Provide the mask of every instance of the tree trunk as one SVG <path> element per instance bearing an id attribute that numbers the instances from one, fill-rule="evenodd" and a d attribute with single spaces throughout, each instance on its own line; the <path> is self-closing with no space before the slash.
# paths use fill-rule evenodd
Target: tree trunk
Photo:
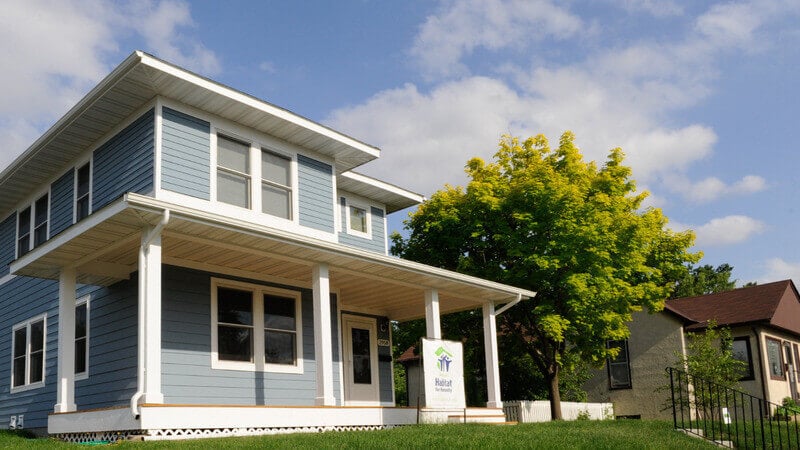
<path id="1" fill-rule="evenodd" d="M 548 373 L 548 379 L 549 383 L 548 386 L 550 402 L 551 416 L 551 420 L 562 420 L 561 402 L 560 398 L 558 365 L 553 368 L 552 373 Z"/>

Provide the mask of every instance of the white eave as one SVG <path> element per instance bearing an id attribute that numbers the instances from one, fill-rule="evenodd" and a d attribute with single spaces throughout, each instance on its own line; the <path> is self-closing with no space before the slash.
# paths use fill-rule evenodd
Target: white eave
<path id="1" fill-rule="evenodd" d="M 138 248 L 142 228 L 159 222 L 165 210 L 170 210 L 170 221 L 163 233 L 163 263 L 223 273 L 228 269 L 245 278 L 267 276 L 283 284 L 310 286 L 312 265 L 320 263 L 329 264 L 332 282 L 348 305 L 373 311 L 401 321 L 424 316 L 424 290 L 433 288 L 439 292 L 442 313 L 476 308 L 487 302 L 498 304 L 534 297 L 534 292 L 418 263 L 322 240 L 301 236 L 285 231 L 171 203 L 136 194 L 129 194 L 90 216 L 12 263 L 10 267 L 12 274 L 55 279 L 62 267 L 76 267 L 80 283 L 109 285 L 126 278 L 137 269 Z"/>
<path id="2" fill-rule="evenodd" d="M 129 56 L 0 174 L 0 219 L 33 191 L 64 171 L 69 164 L 110 132 L 116 126 L 156 96 L 163 96 L 255 129 L 329 157 L 336 161 L 337 171 L 346 171 L 379 157 L 380 150 L 322 125 L 266 102 L 173 65 L 137 50 Z"/>
<path id="3" fill-rule="evenodd" d="M 375 200 L 386 205 L 387 213 L 391 213 L 400 210 L 417 205 L 425 201 L 425 197 L 420 194 L 415 193 L 385 182 L 375 179 L 365 175 L 349 171 L 337 175 L 337 188 L 366 198 Z"/>

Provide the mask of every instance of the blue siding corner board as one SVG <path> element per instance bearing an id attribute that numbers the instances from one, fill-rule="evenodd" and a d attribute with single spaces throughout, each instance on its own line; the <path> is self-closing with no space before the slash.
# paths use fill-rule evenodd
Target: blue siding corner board
<path id="1" fill-rule="evenodd" d="M 297 158 L 298 171 L 299 221 L 300 225 L 331 233 L 334 233 L 333 176 L 332 166 L 298 154 Z"/>
<path id="2" fill-rule="evenodd" d="M 92 212 L 100 209 L 128 192 L 132 192 L 144 194 L 152 192 L 154 184 L 154 110 L 151 109 L 101 146 L 94 151 L 93 178 Z"/>
<path id="3" fill-rule="evenodd" d="M 205 200 L 210 200 L 210 123 L 177 111 L 164 107 L 162 117 L 162 165 L 161 188 Z"/>
<path id="4" fill-rule="evenodd" d="M 74 170 L 71 169 L 51 185 L 50 220 L 50 237 L 53 237 L 72 225 L 73 219 L 74 191 Z"/>

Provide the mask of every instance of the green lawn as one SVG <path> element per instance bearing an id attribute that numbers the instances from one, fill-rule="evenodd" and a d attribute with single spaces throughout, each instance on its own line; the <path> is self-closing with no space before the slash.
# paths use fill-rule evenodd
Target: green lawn
<path id="1" fill-rule="evenodd" d="M 369 449 L 380 448 L 397 449 L 528 448 L 559 449 L 715 449 L 712 445 L 674 430 L 669 422 L 628 420 L 624 421 L 584 421 L 513 425 L 505 426 L 471 424 L 465 425 L 444 425 L 412 426 L 380 431 L 350 432 L 337 432 L 239 438 L 210 439 L 166 442 L 126 442 L 113 445 L 113 449 L 159 449 L 178 448 L 195 449 L 218 448 L 282 448 L 347 449 L 354 448 Z M 0 448 L 85 448 L 75 444 L 68 444 L 45 439 L 30 440 L 8 433 L 0 433 Z"/>

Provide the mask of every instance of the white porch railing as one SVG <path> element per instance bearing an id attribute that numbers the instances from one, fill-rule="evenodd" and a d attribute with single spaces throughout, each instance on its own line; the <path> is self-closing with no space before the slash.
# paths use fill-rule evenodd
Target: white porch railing
<path id="1" fill-rule="evenodd" d="M 506 416 L 506 420 L 523 423 L 538 422 L 546 422 L 551 420 L 550 403 L 547 399 L 538 401 L 503 401 L 503 409 Z M 614 416 L 612 403 L 561 402 L 562 415 L 564 420 L 577 420 L 579 417 L 594 420 L 612 419 Z"/>

